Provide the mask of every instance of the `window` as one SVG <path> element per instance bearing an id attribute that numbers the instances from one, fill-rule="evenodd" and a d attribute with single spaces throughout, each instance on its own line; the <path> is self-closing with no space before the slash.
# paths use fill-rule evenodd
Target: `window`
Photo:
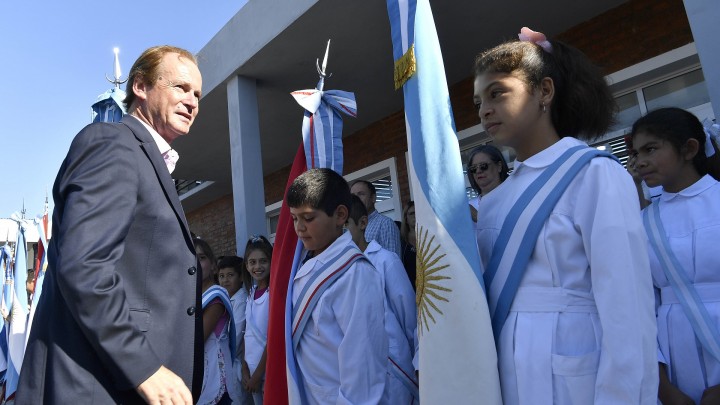
<path id="1" fill-rule="evenodd" d="M 609 133 L 595 141 L 591 146 L 606 149 L 618 157 L 623 165 L 627 164 L 628 154 L 624 136 L 630 133 L 634 122 L 643 115 L 652 110 L 665 107 L 677 107 L 685 109 L 693 113 L 701 120 L 714 118 L 709 96 L 702 71 L 698 66 L 693 67 L 677 72 L 673 75 L 665 75 L 658 80 L 648 81 L 625 94 L 620 95 L 615 98 L 619 109 L 616 119 L 616 123 Z"/>
<path id="2" fill-rule="evenodd" d="M 376 210 L 382 214 L 399 221 L 402 214 L 398 184 L 396 167 L 394 157 L 372 165 L 360 170 L 344 176 L 348 183 L 361 179 L 369 181 L 376 187 Z M 278 225 L 280 211 L 282 204 L 282 200 L 265 207 L 267 232 L 269 241 L 274 244 Z"/>
<path id="3" fill-rule="evenodd" d="M 399 184 L 397 180 L 397 174 L 395 158 L 391 158 L 372 165 L 360 170 L 346 175 L 345 178 L 350 184 L 357 180 L 365 180 L 370 182 L 376 187 L 376 203 L 375 207 L 378 212 L 395 220 L 399 221 L 402 214 L 402 209 L 400 199 Z"/>
<path id="4" fill-rule="evenodd" d="M 272 204 L 265 207 L 266 217 L 266 227 L 267 231 L 268 239 L 274 245 L 278 225 L 279 221 L 280 210 L 282 205 L 282 200 Z"/>
<path id="5" fill-rule="evenodd" d="M 689 109 L 710 102 L 710 98 L 701 69 L 692 71 L 658 83 L 644 88 L 643 93 L 648 111 L 664 107 L 677 107 L 685 109 Z"/>

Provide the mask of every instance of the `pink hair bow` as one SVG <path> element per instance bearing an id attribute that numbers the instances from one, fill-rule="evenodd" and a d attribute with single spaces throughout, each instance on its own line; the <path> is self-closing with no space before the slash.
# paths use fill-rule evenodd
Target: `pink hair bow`
<path id="1" fill-rule="evenodd" d="M 553 49 L 551 44 L 543 33 L 534 31 L 526 27 L 521 27 L 521 32 L 517 35 L 521 42 L 522 41 L 534 43 L 544 49 L 546 52 L 551 53 Z"/>

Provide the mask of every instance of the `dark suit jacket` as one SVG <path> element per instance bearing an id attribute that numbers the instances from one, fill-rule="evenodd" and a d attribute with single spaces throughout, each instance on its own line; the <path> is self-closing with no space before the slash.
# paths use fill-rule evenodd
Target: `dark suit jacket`
<path id="1" fill-rule="evenodd" d="M 125 117 L 119 124 L 99 123 L 88 125 L 76 136 L 60 169 L 53 188 L 55 206 L 48 255 L 49 264 L 23 364 L 15 404 L 64 404 L 141 403 L 141 397 L 133 390 L 163 365 L 180 376 L 191 389 L 196 399 L 202 384 L 203 345 L 200 312 L 200 272 L 188 226 L 172 180 L 156 144 L 147 129 L 134 117 Z"/>

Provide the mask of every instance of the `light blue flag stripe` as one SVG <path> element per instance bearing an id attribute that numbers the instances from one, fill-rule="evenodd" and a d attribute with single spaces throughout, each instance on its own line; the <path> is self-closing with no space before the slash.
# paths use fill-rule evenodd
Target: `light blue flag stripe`
<path id="1" fill-rule="evenodd" d="M 410 78 L 404 87 L 404 92 L 406 120 L 412 137 L 411 160 L 421 188 L 437 217 L 467 260 L 480 283 L 483 284 L 479 257 L 473 232 L 468 213 L 468 204 L 462 172 L 462 163 L 452 113 L 448 89 L 446 85 L 441 53 L 435 30 L 434 24 L 426 24 L 424 29 L 416 33 L 416 53 L 418 73 Z"/>
<path id="2" fill-rule="evenodd" d="M 15 248 L 14 277 L 14 286 L 15 292 L 22 310 L 26 315 L 29 311 L 26 285 L 27 277 L 27 245 L 25 235 L 26 228 L 23 220 L 19 225 L 17 241 Z"/>
<path id="3" fill-rule="evenodd" d="M 711 319 L 707 309 L 693 286 L 691 281 L 670 246 L 660 216 L 659 201 L 655 201 L 643 213 L 643 221 L 648 234 L 651 245 L 676 296 L 680 302 L 696 336 L 703 346 L 716 360 L 720 362 L 720 334 L 715 323 Z"/>
<path id="4" fill-rule="evenodd" d="M 312 114 L 306 110 L 303 122 L 303 138 L 307 168 L 329 168 L 341 174 L 343 169 L 343 159 L 342 134 L 343 122 L 340 112 L 355 117 L 357 112 L 353 93 L 335 90 L 323 91 L 320 104 L 317 110 Z"/>
<path id="5" fill-rule="evenodd" d="M 394 60 L 397 60 L 404 55 L 407 51 L 415 42 L 415 19 L 417 3 L 416 0 L 387 0 L 387 6 L 391 27 L 391 34 L 393 46 L 393 52 Z"/>
<path id="6" fill-rule="evenodd" d="M 406 125 L 408 135 L 410 174 L 418 214 L 417 227 L 427 237 L 417 255 L 421 263 L 418 268 L 420 308 L 418 330 L 421 403 L 474 403 L 501 404 L 501 398 L 495 347 L 481 273 L 481 265 L 470 218 L 458 141 L 455 130 L 440 47 L 428 0 L 410 1 L 387 0 L 395 51 L 414 46 L 414 59 L 399 55 L 401 63 L 396 65 L 396 85 L 403 85 Z M 397 40 L 404 37 L 407 42 L 399 46 Z"/>

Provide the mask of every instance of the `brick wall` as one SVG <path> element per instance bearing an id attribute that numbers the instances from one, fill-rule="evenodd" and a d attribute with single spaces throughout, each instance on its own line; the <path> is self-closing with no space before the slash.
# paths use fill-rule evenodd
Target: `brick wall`
<path id="1" fill-rule="evenodd" d="M 559 35 L 557 39 L 572 45 L 586 53 L 595 63 L 603 68 L 606 74 L 609 74 L 689 43 L 693 41 L 692 34 L 682 0 L 632 0 L 607 12 L 574 27 Z"/>
<path id="2" fill-rule="evenodd" d="M 682 0 L 632 0 L 561 33 L 557 38 L 582 50 L 608 74 L 692 42 L 692 36 Z M 391 157 L 395 157 L 402 204 L 409 200 L 409 187 L 405 157 L 407 146 L 403 111 L 401 110 L 371 125 L 344 138 L 345 158 L 345 172 L 350 173 Z M 472 103 L 472 76 L 449 87 L 456 127 L 459 131 L 480 123 Z M 282 199 L 290 169 L 289 165 L 264 177 L 266 206 Z M 214 203 L 195 211 L 218 210 L 221 204 L 229 205 L 229 238 L 234 246 L 232 218 L 232 199 L 227 196 L 228 202 L 219 201 L 217 208 Z M 197 221 L 193 211 L 193 223 L 207 220 L 212 221 L 216 213 L 197 213 Z M 208 232 L 213 234 L 226 228 L 219 226 L 217 228 L 209 227 Z"/>
<path id="3" fill-rule="evenodd" d="M 227 195 L 193 211 L 186 214 L 190 230 L 198 236 L 208 242 L 216 256 L 227 255 L 236 255 L 236 249 L 234 215 L 234 209 L 233 200 L 231 195 Z"/>

